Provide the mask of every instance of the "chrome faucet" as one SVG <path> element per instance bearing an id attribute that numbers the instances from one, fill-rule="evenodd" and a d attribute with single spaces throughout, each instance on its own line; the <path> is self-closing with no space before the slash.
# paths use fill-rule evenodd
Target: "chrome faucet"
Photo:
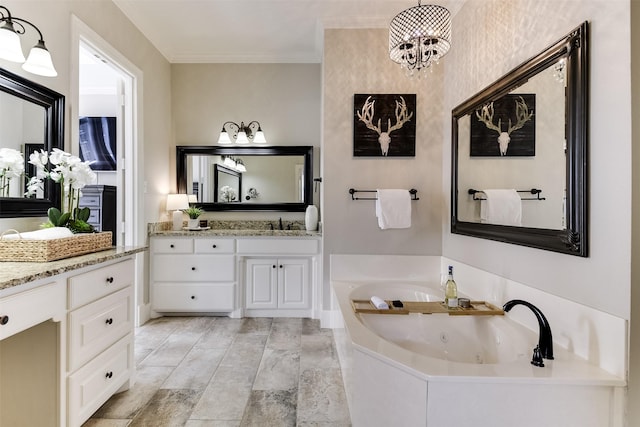
<path id="1" fill-rule="evenodd" d="M 543 358 L 554 360 L 553 351 L 552 332 L 549 324 L 543 313 L 535 306 L 527 301 L 515 299 L 516 300 L 511 300 L 504 304 L 503 308 L 505 312 L 509 312 L 515 305 L 523 305 L 529 308 L 536 316 L 539 326 L 539 341 L 538 345 L 534 350 L 532 363 L 536 366 L 544 366 L 542 359 Z"/>

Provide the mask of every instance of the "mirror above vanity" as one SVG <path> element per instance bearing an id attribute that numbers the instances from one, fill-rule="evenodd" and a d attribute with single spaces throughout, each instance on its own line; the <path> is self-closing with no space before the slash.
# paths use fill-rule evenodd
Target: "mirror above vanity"
<path id="1" fill-rule="evenodd" d="M 587 154 L 588 132 L 588 26 L 586 22 L 560 40 L 455 108 L 452 113 L 452 199 L 451 232 L 455 233 L 587 257 Z M 513 211 L 516 221 L 491 220 L 496 196 L 514 200 L 497 204 L 503 211 L 496 216 Z M 492 196 L 491 205 L 485 200 Z"/>
<path id="2" fill-rule="evenodd" d="M 54 148 L 64 149 L 64 96 L 50 89 L 0 68 L 0 136 L 1 134 L 0 148 L 10 148 L 20 152 L 24 160 L 25 174 L 20 177 L 12 178 L 4 196 L 0 198 L 0 217 L 5 218 L 12 217 L 45 216 L 49 207 L 60 205 L 60 188 L 51 180 L 45 180 L 44 189 L 31 198 L 24 197 L 26 176 L 33 176 L 34 172 L 28 163 L 29 155 L 35 150 L 43 149 L 50 152 Z"/>
<path id="3" fill-rule="evenodd" d="M 255 210 L 301 212 L 305 210 L 306 206 L 313 203 L 312 175 L 313 163 L 313 146 L 234 147 L 208 146 L 178 146 L 176 155 L 178 192 L 196 195 L 197 205 L 208 211 L 257 211 Z"/>

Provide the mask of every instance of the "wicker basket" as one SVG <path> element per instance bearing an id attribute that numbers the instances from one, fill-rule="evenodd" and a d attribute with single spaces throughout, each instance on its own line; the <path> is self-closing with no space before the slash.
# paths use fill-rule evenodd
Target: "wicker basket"
<path id="1" fill-rule="evenodd" d="M 104 250 L 112 247 L 112 231 L 107 232 L 93 233 L 83 233 L 63 238 L 46 240 L 16 239 L 0 239 L 0 261 L 21 262 L 47 262 Z"/>

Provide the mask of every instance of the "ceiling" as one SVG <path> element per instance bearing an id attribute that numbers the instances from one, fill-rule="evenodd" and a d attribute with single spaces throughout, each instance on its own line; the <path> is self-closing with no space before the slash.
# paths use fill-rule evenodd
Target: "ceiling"
<path id="1" fill-rule="evenodd" d="M 416 1 L 406 0 L 112 0 L 166 58 L 171 63 L 320 63 L 322 56 L 322 31 L 326 28 L 387 28 L 392 18 L 404 9 L 417 5 Z M 445 0 L 437 2 L 455 14 L 465 0 Z"/>

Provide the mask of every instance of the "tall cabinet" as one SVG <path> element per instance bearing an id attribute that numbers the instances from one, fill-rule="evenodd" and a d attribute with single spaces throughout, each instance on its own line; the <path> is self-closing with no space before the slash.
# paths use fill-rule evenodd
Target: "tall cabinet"
<path id="1" fill-rule="evenodd" d="M 79 207 L 88 207 L 90 210 L 89 224 L 93 225 L 96 230 L 100 232 L 105 231 L 112 231 L 112 245 L 116 245 L 117 239 L 116 230 L 117 212 L 116 193 L 117 189 L 115 186 L 103 185 L 87 185 L 82 190 L 82 195 L 79 201 Z"/>

